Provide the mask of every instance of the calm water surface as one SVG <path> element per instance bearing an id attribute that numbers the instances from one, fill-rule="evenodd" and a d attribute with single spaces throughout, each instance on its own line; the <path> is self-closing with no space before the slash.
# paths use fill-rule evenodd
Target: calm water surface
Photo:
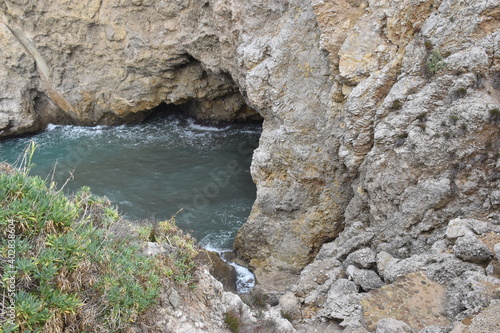
<path id="1" fill-rule="evenodd" d="M 95 194 L 104 195 L 114 202 L 121 212 L 130 219 L 137 220 L 154 217 L 157 221 L 167 219 L 183 208 L 176 218 L 178 225 L 198 239 L 202 246 L 219 250 L 231 248 L 236 231 L 246 221 L 255 197 L 256 189 L 249 172 L 249 168 L 253 150 L 257 145 L 261 130 L 259 124 L 233 125 L 219 128 L 196 125 L 193 120 L 177 115 L 169 115 L 153 119 L 145 123 L 136 125 L 87 127 L 50 125 L 45 132 L 31 137 L 7 140 L 0 143 L 0 159 L 14 164 L 30 140 L 34 140 L 37 146 L 33 161 L 35 165 L 31 173 L 46 178 L 52 178 L 61 186 L 68 178 L 72 178 L 64 189 L 70 193 L 88 185 Z"/>

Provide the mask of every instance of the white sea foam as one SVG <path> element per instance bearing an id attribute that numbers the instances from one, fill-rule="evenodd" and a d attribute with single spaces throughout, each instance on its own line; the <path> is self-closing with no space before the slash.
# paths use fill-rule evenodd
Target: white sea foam
<path id="1" fill-rule="evenodd" d="M 229 262 L 229 264 L 235 268 L 237 276 L 237 282 L 236 280 L 237 288 L 237 293 L 242 294 L 250 292 L 255 286 L 255 277 L 253 273 L 249 270 L 246 268 L 235 263 Z"/>
<path id="2" fill-rule="evenodd" d="M 255 286 L 255 275 L 247 268 L 232 262 L 225 260 L 223 256 L 220 256 L 223 261 L 230 265 L 234 267 L 236 272 L 236 281 L 237 293 L 242 294 L 247 293 L 252 290 Z M 229 252 L 232 250 L 216 248 L 208 244 L 209 245 L 203 246 L 206 250 L 219 253 L 219 256 L 223 252 Z"/>
<path id="3" fill-rule="evenodd" d="M 188 118 L 188 124 L 189 128 L 199 131 L 216 132 L 222 132 L 227 130 L 231 128 L 231 126 L 230 125 L 222 127 L 213 126 L 205 125 L 201 125 L 196 123 L 195 120 L 190 118 L 189 120 Z"/>
<path id="4" fill-rule="evenodd" d="M 49 123 L 46 128 L 45 130 L 47 131 L 51 131 L 55 129 L 60 127 L 62 125 L 57 125 L 50 123 Z"/>

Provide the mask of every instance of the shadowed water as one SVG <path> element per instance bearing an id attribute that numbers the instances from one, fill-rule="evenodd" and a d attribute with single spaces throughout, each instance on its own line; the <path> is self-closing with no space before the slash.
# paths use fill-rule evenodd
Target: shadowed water
<path id="1" fill-rule="evenodd" d="M 255 197 L 256 189 L 249 172 L 249 168 L 253 150 L 257 145 L 261 130 L 259 124 L 231 125 L 222 128 L 199 126 L 190 119 L 177 115 L 170 115 L 155 118 L 143 124 L 136 125 L 87 127 L 50 125 L 45 132 L 31 137 L 7 140 L 0 143 L 0 160 L 14 163 L 30 140 L 35 140 L 37 147 L 33 160 L 35 165 L 31 173 L 46 178 L 52 178 L 61 186 L 68 178 L 73 179 L 64 187 L 69 194 L 84 186 L 89 186 L 94 194 L 106 196 L 115 203 L 121 212 L 130 219 L 137 220 L 153 217 L 157 220 L 168 219 L 181 209 L 176 218 L 178 225 L 199 240 L 202 246 L 220 250 L 231 248 L 236 231 L 244 222 L 248 216 Z"/>

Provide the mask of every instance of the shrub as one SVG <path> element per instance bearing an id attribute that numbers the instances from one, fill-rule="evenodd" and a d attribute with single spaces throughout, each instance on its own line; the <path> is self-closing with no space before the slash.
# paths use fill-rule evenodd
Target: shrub
<path id="1" fill-rule="evenodd" d="M 15 325 L 0 324 L 0 331 L 9 332 L 71 331 L 86 332 L 105 331 L 114 332 L 124 329 L 137 319 L 142 312 L 155 303 L 160 290 L 162 277 L 170 277 L 176 281 L 193 283 L 194 257 L 197 251 L 193 241 L 178 230 L 173 219 L 159 224 L 158 234 L 160 239 L 178 247 L 175 253 L 163 256 L 147 257 L 140 249 L 140 236 L 119 215 L 108 199 L 93 196 L 88 188 L 83 188 L 71 198 L 55 190 L 54 184 L 48 184 L 39 177 L 32 177 L 27 174 L 29 167 L 23 167 L 0 175 L 0 260 L 5 263 L 9 257 L 9 239 L 13 237 L 15 246 L 15 262 L 12 270 L 2 264 L 0 271 L 4 283 L 0 283 L 0 294 L 8 295 L 6 279 L 15 278 L 14 300 L 16 316 Z M 0 311 L 7 308 L 7 298 L 0 299 Z"/>
<path id="2" fill-rule="evenodd" d="M 497 108 L 493 109 L 492 108 L 489 112 L 489 121 L 495 123 L 500 123 L 500 110 Z"/>
<path id="3" fill-rule="evenodd" d="M 433 76 L 438 72 L 446 68 L 447 66 L 446 62 L 444 61 L 442 56 L 438 50 L 433 50 L 430 54 L 427 59 L 427 66 L 426 64 L 427 73 L 429 76 Z"/>
<path id="4" fill-rule="evenodd" d="M 253 308 L 264 309 L 268 303 L 269 297 L 269 296 L 263 292 L 261 288 L 255 288 L 247 294 L 241 295 L 240 296 L 243 302 L 249 306 Z"/>
<path id="5" fill-rule="evenodd" d="M 465 97 L 467 94 L 467 89 L 465 88 L 460 88 L 455 91 L 455 97 L 458 99 Z"/>
<path id="6" fill-rule="evenodd" d="M 281 310 L 280 313 L 282 318 L 283 318 L 289 321 L 290 322 L 294 321 L 293 320 L 294 315 L 292 313 Z"/>
<path id="7" fill-rule="evenodd" d="M 394 100 L 390 107 L 390 110 L 395 111 L 400 110 L 402 108 L 403 104 L 399 99 L 395 99 L 397 100 Z"/>
<path id="8" fill-rule="evenodd" d="M 230 312 L 226 312 L 224 317 L 224 321 L 230 331 L 234 333 L 238 333 L 240 330 L 241 322 L 240 315 L 235 311 L 228 311 Z"/>
<path id="9" fill-rule="evenodd" d="M 433 45 L 431 41 L 427 39 L 424 41 L 424 45 L 427 50 L 431 50 L 433 49 Z"/>

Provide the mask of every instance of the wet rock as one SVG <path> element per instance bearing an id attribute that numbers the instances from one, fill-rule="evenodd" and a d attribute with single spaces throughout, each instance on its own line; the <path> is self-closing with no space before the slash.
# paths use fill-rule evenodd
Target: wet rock
<path id="1" fill-rule="evenodd" d="M 237 277 L 236 275 L 236 271 L 234 267 L 230 265 L 220 258 L 219 254 L 215 252 L 206 250 L 201 250 L 199 254 L 197 259 L 199 259 L 201 263 L 209 265 L 209 270 L 212 275 L 219 281 L 223 284 L 225 290 L 235 292 L 237 291 L 236 282 Z"/>
<path id="2" fill-rule="evenodd" d="M 478 238 L 472 235 L 467 235 L 457 239 L 455 245 L 453 246 L 453 250 L 456 256 L 461 259 L 467 261 L 475 263 L 482 263 L 489 262 L 493 258 L 493 254 L 486 245 L 481 242 Z"/>
<path id="3" fill-rule="evenodd" d="M 402 321 L 390 318 L 386 318 L 379 321 L 376 328 L 376 333 L 411 333 L 412 331 L 411 327 L 409 325 Z"/>
<path id="4" fill-rule="evenodd" d="M 369 291 L 370 290 L 379 288 L 385 284 L 378 275 L 372 270 L 360 269 L 352 265 L 347 268 L 346 272 L 349 277 L 353 279 L 353 281 L 365 291 Z"/>

